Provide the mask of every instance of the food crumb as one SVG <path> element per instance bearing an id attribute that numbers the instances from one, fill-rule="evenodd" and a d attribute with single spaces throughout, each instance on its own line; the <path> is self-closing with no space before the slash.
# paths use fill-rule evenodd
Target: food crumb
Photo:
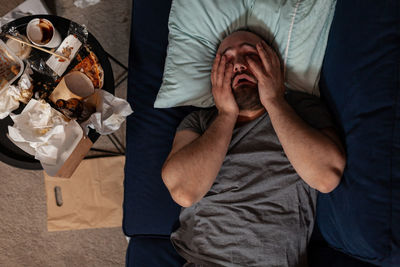
<path id="1" fill-rule="evenodd" d="M 15 65 L 12 65 L 11 67 L 11 71 L 12 71 L 14 75 L 18 75 L 18 74 L 20 70 L 19 66 Z"/>
<path id="2" fill-rule="evenodd" d="M 72 52 L 73 48 L 74 47 L 68 46 L 67 46 L 63 48 L 62 53 L 65 57 L 69 58 Z"/>

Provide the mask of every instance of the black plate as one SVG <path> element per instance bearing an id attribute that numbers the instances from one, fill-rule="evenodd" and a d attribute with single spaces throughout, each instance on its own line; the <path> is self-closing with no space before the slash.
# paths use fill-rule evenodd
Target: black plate
<path id="1" fill-rule="evenodd" d="M 0 160 L 3 162 L 16 167 L 26 169 L 32 169 L 37 170 L 42 168 L 39 161 L 38 161 L 32 156 L 26 153 L 12 143 L 7 136 L 8 130 L 8 126 L 14 124 L 9 116 L 0 121 Z M 26 35 L 25 30 L 29 21 L 35 18 L 44 18 L 52 22 L 54 26 L 58 31 L 63 39 L 67 36 L 68 30 L 70 29 L 71 23 L 77 25 L 78 24 L 67 19 L 61 17 L 50 15 L 36 15 L 34 16 L 29 16 L 17 19 L 3 26 L 2 31 L 4 32 L 11 27 L 15 27 L 21 34 Z M 104 71 L 104 84 L 102 89 L 114 94 L 114 79 L 112 69 L 107 54 L 93 35 L 88 33 L 87 43 L 98 58 L 101 65 Z M 98 133 L 91 129 L 88 135 L 93 143 L 101 136 Z M 23 110 L 24 106 L 22 103 L 19 109 L 13 112 L 17 114 Z M 36 49 L 35 54 L 40 55 L 40 53 L 47 57 L 46 53 L 37 51 Z M 69 69 L 73 67 L 74 62 L 72 62 Z"/>

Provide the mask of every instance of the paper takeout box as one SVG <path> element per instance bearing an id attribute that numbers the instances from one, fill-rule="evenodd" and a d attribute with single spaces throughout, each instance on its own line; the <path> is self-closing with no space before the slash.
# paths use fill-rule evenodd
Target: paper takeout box
<path id="1" fill-rule="evenodd" d="M 80 139 L 77 135 L 74 140 L 71 147 L 65 150 L 62 157 L 59 162 L 55 165 L 50 165 L 42 164 L 43 168 L 48 175 L 55 177 L 70 178 L 77 168 L 82 161 L 88 153 L 93 145 L 92 141 L 88 137 L 83 135 L 83 131 L 79 133 Z"/>
<path id="2" fill-rule="evenodd" d="M 66 144 L 63 148 L 64 152 L 61 156 L 60 161 L 55 165 L 47 165 L 42 163 L 42 165 L 47 174 L 54 177 L 70 178 L 81 162 L 90 150 L 93 144 L 80 127 L 75 127 L 75 130 L 70 132 L 69 134 L 72 138 L 70 144 Z M 63 77 L 59 84 L 54 90 L 49 98 L 54 104 L 59 99 L 67 100 L 71 98 L 75 98 L 82 100 L 93 94 L 94 90 L 93 86 L 89 78 L 84 74 L 80 72 L 72 72 Z"/>
<path id="3" fill-rule="evenodd" d="M 54 177 L 70 178 L 79 165 L 88 153 L 93 145 L 92 141 L 84 134 L 83 130 L 79 126 L 75 131 L 70 133 L 73 137 L 70 145 L 68 144 L 64 147 L 65 151 L 56 165 L 50 165 L 42 164 L 43 167 L 47 174 Z M 73 72 L 63 77 L 63 78 L 50 96 L 49 99 L 55 103 L 59 99 L 67 100 L 70 98 L 77 98 L 81 100 L 94 92 L 94 90 L 90 80 L 83 73 L 77 72 Z M 80 75 L 88 80 L 84 87 L 82 85 L 82 81 L 78 81 L 75 86 L 81 86 L 85 89 L 84 92 L 72 92 L 70 87 L 69 89 L 66 82 L 69 76 Z M 80 95 L 86 96 L 84 98 Z"/>
<path id="4" fill-rule="evenodd" d="M 14 126 L 9 126 L 9 136 L 11 141 L 16 145 L 29 154 L 34 155 L 36 159 L 40 160 L 42 167 L 49 176 L 67 178 L 71 177 L 74 172 L 89 151 L 93 144 L 91 140 L 86 136 L 81 126 L 74 120 L 69 120 L 59 112 L 54 109 L 47 103 L 31 99 L 20 115 L 10 115 L 14 122 Z M 68 100 L 72 94 L 65 82 L 61 82 L 53 93 L 58 96 L 51 100 L 63 99 Z M 86 89 L 84 92 L 88 97 L 88 92 Z M 82 92 L 74 92 L 78 94 Z M 85 74 L 77 73 L 83 75 Z"/>
<path id="5" fill-rule="evenodd" d="M 15 125 L 9 127 L 8 131 L 10 140 L 17 146 L 29 154 L 34 155 L 36 159 L 40 160 L 44 170 L 51 176 L 69 178 L 89 151 L 93 144 L 89 138 L 85 135 L 83 130 L 79 124 L 74 120 L 67 121 L 62 115 L 48 104 L 32 99 L 19 115 L 11 115 Z"/>
<path id="6" fill-rule="evenodd" d="M 9 85 L 13 83 L 18 77 L 22 75 L 24 69 L 24 65 L 21 59 L 20 60 L 2 40 L 0 40 L 0 90 L 4 89 Z"/>

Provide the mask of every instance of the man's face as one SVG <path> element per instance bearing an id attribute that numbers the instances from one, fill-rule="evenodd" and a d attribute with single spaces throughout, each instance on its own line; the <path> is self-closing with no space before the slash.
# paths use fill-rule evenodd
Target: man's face
<path id="1" fill-rule="evenodd" d="M 228 63 L 231 62 L 233 65 L 233 75 L 231 85 L 232 90 L 240 110 L 257 110 L 263 108 L 259 98 L 258 86 L 256 78 L 250 69 L 247 62 L 246 57 L 252 58 L 256 63 L 262 65 L 256 48 L 256 44 L 261 41 L 261 38 L 251 32 L 243 31 L 238 31 L 225 38 L 220 45 L 217 54 L 225 55 Z"/>

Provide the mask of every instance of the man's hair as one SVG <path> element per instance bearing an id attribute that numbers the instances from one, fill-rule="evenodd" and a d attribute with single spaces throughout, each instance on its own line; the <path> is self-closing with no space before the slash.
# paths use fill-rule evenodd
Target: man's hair
<path id="1" fill-rule="evenodd" d="M 230 33 L 230 34 L 224 37 L 219 43 L 217 49 L 218 49 L 221 44 L 223 40 L 234 33 L 242 31 L 247 32 L 249 32 L 257 36 L 262 40 L 270 47 L 271 47 L 274 52 L 278 54 L 274 47 L 272 46 L 270 42 L 263 37 L 263 36 L 256 32 L 249 30 L 251 29 L 245 28 L 238 28 L 240 29 L 236 29 Z"/>
<path id="2" fill-rule="evenodd" d="M 270 46 L 271 46 L 269 42 L 262 36 L 258 33 L 247 28 L 238 28 L 240 29 L 236 29 L 228 35 L 228 36 L 236 32 L 245 31 L 245 32 L 249 32 L 257 36 L 264 41 Z"/>

